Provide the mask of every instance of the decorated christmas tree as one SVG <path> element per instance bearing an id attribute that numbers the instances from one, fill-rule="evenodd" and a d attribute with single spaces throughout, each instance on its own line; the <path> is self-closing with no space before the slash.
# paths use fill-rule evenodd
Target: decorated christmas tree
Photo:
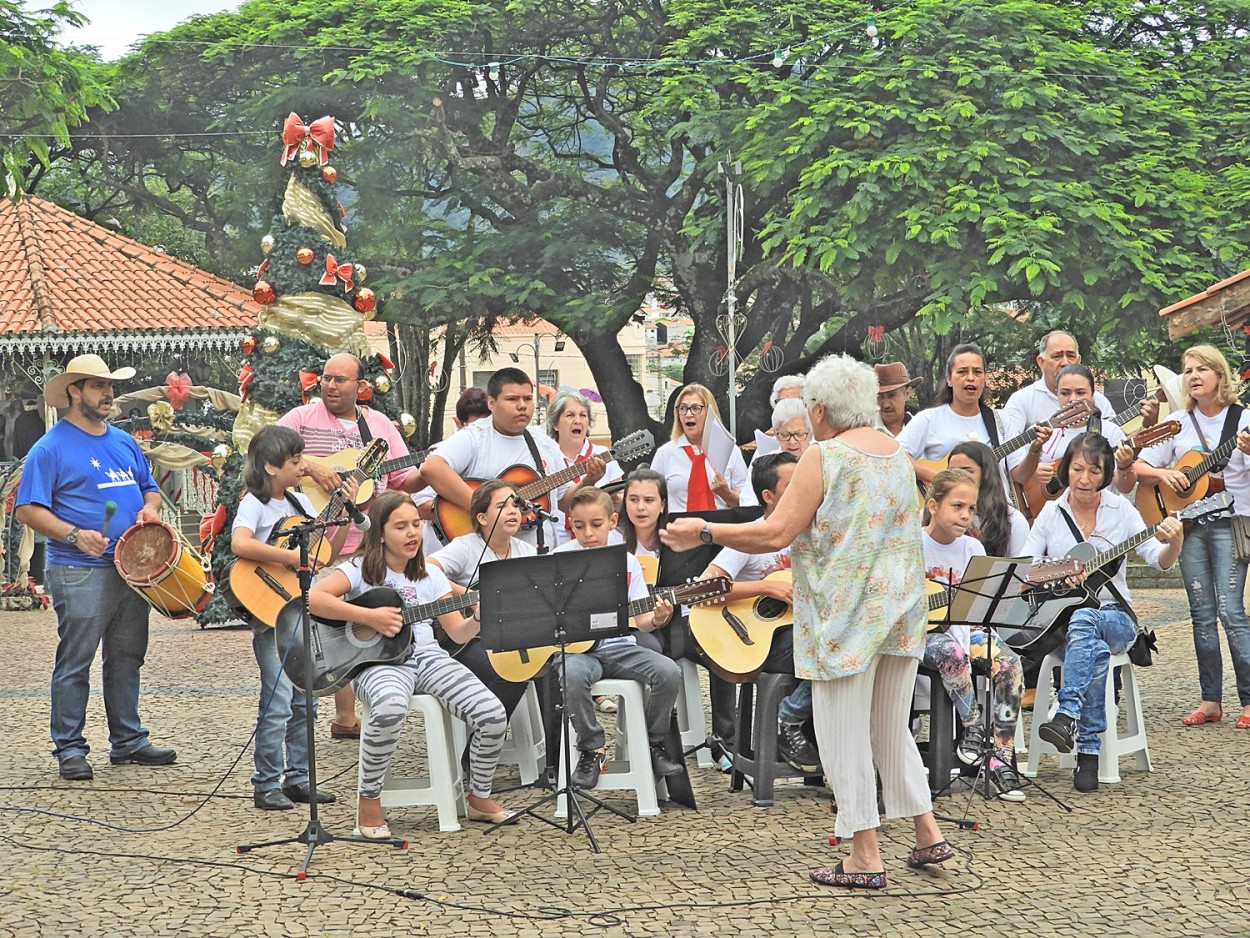
<path id="1" fill-rule="evenodd" d="M 244 361 L 239 377 L 241 402 L 229 442 L 214 449 L 213 462 L 221 473 L 212 557 L 213 572 L 220 584 L 233 557 L 229 550 L 229 529 L 241 494 L 243 457 L 255 432 L 307 400 L 318 387 L 322 364 L 333 354 L 350 351 L 364 361 L 366 385 L 358 400 L 391 416 L 408 436 L 415 430 L 415 421 L 390 404 L 393 364 L 385 355 L 375 354 L 366 337 L 364 323 L 377 314 L 377 298 L 365 284 L 366 267 L 348 255 L 344 211 L 336 193 L 338 173 L 329 162 L 335 139 L 334 119 L 326 116 L 306 126 L 298 115 L 292 112 L 283 125 L 281 163 L 289 171 L 280 213 L 260 243 L 265 256 L 257 269 L 253 296 L 263 307 L 256 332 L 242 341 Z M 201 616 L 201 622 L 221 622 L 231 617 L 223 601 L 216 597 Z"/>

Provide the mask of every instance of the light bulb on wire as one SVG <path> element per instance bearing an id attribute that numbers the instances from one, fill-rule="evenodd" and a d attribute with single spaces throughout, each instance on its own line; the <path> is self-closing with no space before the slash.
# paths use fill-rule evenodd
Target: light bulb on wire
<path id="1" fill-rule="evenodd" d="M 774 51 L 772 62 L 773 68 L 781 68 L 785 63 L 785 53 L 780 48 Z"/>
<path id="2" fill-rule="evenodd" d="M 500 74 L 500 63 L 497 61 L 488 62 L 488 79 L 493 82 L 498 81 Z"/>
<path id="3" fill-rule="evenodd" d="M 868 37 L 874 39 L 878 36 L 878 28 L 874 17 L 868 17 L 865 33 Z"/>

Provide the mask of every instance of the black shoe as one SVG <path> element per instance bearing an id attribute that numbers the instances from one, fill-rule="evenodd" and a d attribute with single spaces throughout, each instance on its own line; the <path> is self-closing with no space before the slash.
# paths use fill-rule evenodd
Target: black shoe
<path id="1" fill-rule="evenodd" d="M 581 750 L 576 768 L 569 780 L 570 786 L 583 789 L 591 789 L 595 787 L 606 764 L 606 755 L 603 750 Z"/>
<path id="2" fill-rule="evenodd" d="M 659 777 L 669 777 L 682 773 L 685 769 L 684 763 L 672 759 L 663 748 L 663 744 L 659 742 L 651 743 L 650 749 L 651 763 L 654 774 Z"/>
<path id="3" fill-rule="evenodd" d="M 956 755 L 959 760 L 966 765 L 975 765 L 980 761 L 983 755 L 982 751 L 985 740 L 984 728 L 980 722 L 964 725 L 962 737 L 956 748 Z"/>
<path id="4" fill-rule="evenodd" d="M 1096 791 L 1099 786 L 1099 754 L 1077 753 L 1077 766 L 1073 774 L 1074 787 L 1076 791 L 1086 793 Z"/>
<path id="5" fill-rule="evenodd" d="M 310 797 L 309 783 L 304 782 L 294 785 L 290 785 L 282 787 L 282 793 L 292 801 L 305 804 L 309 803 Z M 336 801 L 336 795 L 319 789 L 316 794 L 316 799 L 319 804 L 328 804 Z"/>
<path id="6" fill-rule="evenodd" d="M 821 767 L 819 754 L 804 732 L 802 724 L 779 722 L 777 748 L 779 757 L 797 771 L 812 774 L 820 772 Z"/>
<path id="7" fill-rule="evenodd" d="M 1041 725 L 1038 730 L 1039 737 L 1054 746 L 1059 753 L 1068 753 L 1073 751 L 1075 720 L 1072 716 L 1060 712 L 1051 720 Z"/>
<path id="8" fill-rule="evenodd" d="M 75 781 L 93 780 L 94 775 L 92 767 L 85 756 L 72 756 L 61 761 L 59 765 L 59 772 L 61 779 Z"/>
<path id="9" fill-rule="evenodd" d="M 131 764 L 149 766 L 158 766 L 172 764 L 176 759 L 176 751 L 171 748 L 164 748 L 148 744 L 142 748 L 122 756 L 116 756 L 110 755 L 110 762 L 114 765 L 127 765 Z"/>
<path id="10" fill-rule="evenodd" d="M 294 802 L 280 790 L 276 789 L 254 790 L 254 806 L 259 809 L 270 811 L 291 810 L 294 806 Z"/>

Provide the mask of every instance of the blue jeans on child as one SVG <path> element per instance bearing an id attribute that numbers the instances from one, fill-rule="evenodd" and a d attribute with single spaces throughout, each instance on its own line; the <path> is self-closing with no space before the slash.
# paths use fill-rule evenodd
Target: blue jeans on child
<path id="1" fill-rule="evenodd" d="M 261 682 L 254 747 L 255 772 L 250 780 L 257 791 L 275 790 L 284 787 L 304 784 L 308 781 L 309 753 L 307 742 L 305 693 L 294 687 L 282 668 L 282 655 L 287 650 L 278 648 L 275 629 L 261 626 L 253 628 L 253 651 L 260 670 Z M 314 697 L 313 708 L 315 717 L 316 701 Z"/>

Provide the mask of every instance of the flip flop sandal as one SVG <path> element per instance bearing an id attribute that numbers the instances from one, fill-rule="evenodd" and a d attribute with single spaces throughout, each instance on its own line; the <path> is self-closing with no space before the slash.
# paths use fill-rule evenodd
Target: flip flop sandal
<path id="1" fill-rule="evenodd" d="M 919 869 L 929 865 L 942 863 L 954 857 L 954 851 L 951 845 L 946 841 L 942 841 L 927 847 L 914 849 L 908 855 L 905 862 L 908 867 Z"/>

